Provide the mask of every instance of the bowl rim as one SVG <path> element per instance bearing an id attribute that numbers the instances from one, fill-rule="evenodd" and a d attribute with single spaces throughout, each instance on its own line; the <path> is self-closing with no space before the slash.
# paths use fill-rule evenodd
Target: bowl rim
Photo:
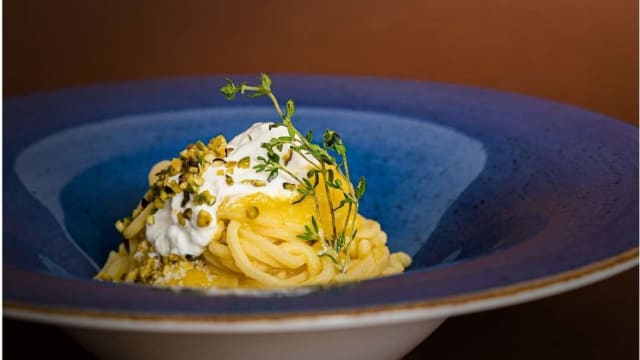
<path id="1" fill-rule="evenodd" d="M 4 314 L 15 319 L 74 327 L 110 330 L 119 330 L 176 333 L 239 333 L 305 331 L 376 326 L 419 321 L 440 320 L 453 316 L 482 311 L 523 303 L 566 292 L 609 278 L 638 265 L 638 246 L 612 257 L 572 270 L 550 276 L 501 287 L 492 288 L 477 292 L 451 296 L 408 304 L 395 304 L 326 312 L 309 311 L 302 314 L 277 314 L 268 316 L 247 314 L 240 317 L 233 317 L 214 315 L 187 315 L 169 316 L 132 313 L 116 313 L 94 310 L 90 311 L 71 308 L 35 306 L 17 301 L 5 301 L 3 307 Z"/>

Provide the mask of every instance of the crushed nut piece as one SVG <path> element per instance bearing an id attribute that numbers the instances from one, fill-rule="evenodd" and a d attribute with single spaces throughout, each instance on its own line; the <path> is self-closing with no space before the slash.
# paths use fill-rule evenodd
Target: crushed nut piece
<path id="1" fill-rule="evenodd" d="M 182 168 L 182 162 L 179 158 L 175 158 L 171 160 L 171 166 L 174 171 L 179 172 Z"/>
<path id="2" fill-rule="evenodd" d="M 254 219 L 258 217 L 259 213 L 259 209 L 255 206 L 250 206 L 252 207 L 247 208 L 246 212 L 246 216 L 250 219 Z"/>
<path id="3" fill-rule="evenodd" d="M 262 187 L 267 185 L 266 181 L 258 179 L 245 179 L 240 182 L 243 184 L 248 185 L 252 185 L 256 187 Z"/>
<path id="4" fill-rule="evenodd" d="M 183 212 L 178 212 L 177 215 L 177 220 L 179 225 L 184 226 L 186 223 Z"/>
<path id="5" fill-rule="evenodd" d="M 233 177 L 229 176 L 230 175 L 225 175 L 225 180 L 226 184 L 230 186 L 234 184 L 234 180 Z"/>
<path id="6" fill-rule="evenodd" d="M 212 217 L 210 213 L 208 211 L 204 210 L 200 210 L 198 213 L 196 222 L 199 227 L 205 227 L 209 226 L 212 221 Z"/>
<path id="7" fill-rule="evenodd" d="M 238 168 L 246 169 L 250 167 L 250 158 L 251 157 L 247 156 L 239 160 L 237 164 Z"/>

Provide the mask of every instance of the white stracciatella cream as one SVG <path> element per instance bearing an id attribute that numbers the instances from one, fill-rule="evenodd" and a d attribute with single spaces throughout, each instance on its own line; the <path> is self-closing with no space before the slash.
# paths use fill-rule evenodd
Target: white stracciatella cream
<path id="1" fill-rule="evenodd" d="M 217 200 L 213 205 L 202 204 L 196 205 L 192 198 L 182 206 L 184 194 L 180 192 L 165 202 L 164 206 L 155 213 L 155 223 L 146 225 L 146 237 L 154 246 L 157 252 L 164 256 L 171 254 L 196 256 L 200 255 L 219 229 L 217 218 L 217 210 L 221 202 L 227 198 L 234 197 L 240 197 L 258 192 L 274 197 L 291 197 L 296 196 L 297 192 L 284 189 L 283 183 L 297 183 L 289 175 L 281 171 L 277 177 L 268 183 L 268 172 L 256 172 L 252 167 L 260 163 L 257 157 L 267 158 L 267 151 L 260 146 L 274 137 L 288 136 L 287 128 L 281 126 L 269 129 L 270 123 L 255 123 L 248 129 L 234 138 L 227 146 L 232 149 L 227 155 L 226 161 L 239 161 L 249 155 L 251 165 L 247 168 L 235 167 L 232 175 L 233 183 L 229 184 L 226 177 L 218 174 L 220 168 L 208 167 L 204 174 L 204 184 L 200 187 L 200 191 L 208 190 Z M 286 165 L 287 169 L 300 178 L 305 178 L 309 164 L 301 157 L 294 154 Z M 205 210 L 214 217 L 209 225 L 204 227 L 198 227 L 196 217 L 200 210 Z M 191 208 L 194 215 L 181 226 L 178 220 L 178 214 L 186 208 Z M 265 186 L 256 187 L 241 180 L 260 180 L 267 182 Z M 290 148 L 286 144 L 279 154 L 286 154 Z"/>

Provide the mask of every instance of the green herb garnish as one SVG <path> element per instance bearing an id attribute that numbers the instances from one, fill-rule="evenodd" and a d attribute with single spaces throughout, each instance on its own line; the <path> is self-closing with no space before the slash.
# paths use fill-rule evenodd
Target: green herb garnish
<path id="1" fill-rule="evenodd" d="M 311 218 L 311 224 L 305 225 L 305 232 L 297 237 L 303 240 L 311 242 L 321 241 L 323 249 L 318 255 L 329 257 L 343 273 L 349 266 L 349 249 L 356 235 L 355 225 L 359 203 L 366 190 L 366 181 L 364 177 L 360 178 L 355 188 L 351 182 L 346 147 L 338 133 L 329 129 L 324 132 L 321 145 L 312 142 L 313 135 L 311 130 L 304 135 L 293 125 L 292 118 L 295 112 L 295 105 L 292 99 L 287 100 L 284 113 L 271 89 L 272 81 L 266 74 L 261 74 L 260 85 L 248 85 L 245 81 L 237 85 L 231 80 L 226 78 L 227 83 L 219 89 L 227 100 L 233 100 L 237 94 L 253 97 L 267 96 L 272 102 L 280 118 L 280 122 L 274 123 L 270 127 L 286 127 L 288 135 L 273 138 L 261 145 L 267 152 L 267 157 L 257 157 L 259 163 L 252 167 L 258 172 L 268 173 L 268 182 L 274 179 L 283 171 L 298 183 L 295 190 L 301 195 L 292 203 L 296 204 L 309 197 L 314 200 L 315 214 Z M 327 237 L 317 223 L 321 217 L 318 191 L 324 191 L 328 203 L 331 225 L 331 233 Z M 294 154 L 309 163 L 310 169 L 304 178 L 300 178 L 286 168 L 287 163 Z M 347 206 L 347 214 L 343 224 L 337 224 L 336 211 Z M 339 203 L 335 205 L 330 192 L 332 188 L 343 193 Z M 284 145 L 289 145 L 290 152 L 281 157 L 277 152 L 282 152 Z M 294 190 L 293 184 L 285 184 L 285 188 Z M 342 184 L 340 177 L 346 180 L 346 184 Z M 336 176 L 335 171 L 339 172 L 340 176 Z M 347 233 L 350 226 L 352 231 Z"/>

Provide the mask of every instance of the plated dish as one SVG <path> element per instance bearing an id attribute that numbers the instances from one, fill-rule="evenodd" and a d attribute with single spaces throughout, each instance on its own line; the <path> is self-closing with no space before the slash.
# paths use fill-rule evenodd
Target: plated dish
<path id="1" fill-rule="evenodd" d="M 612 275 L 637 264 L 638 194 L 637 129 L 607 117 L 570 106 L 514 94 L 442 84 L 363 78 L 308 76 L 274 76 L 280 95 L 296 98 L 296 125 L 320 134 L 327 128 L 337 129 L 348 144 L 353 173 L 367 175 L 367 192 L 359 208 L 365 217 L 378 220 L 387 235 L 387 247 L 410 255 L 413 265 L 402 274 L 336 286 L 274 293 L 169 291 L 150 287 L 96 281 L 92 279 L 120 240 L 112 221 L 130 212 L 148 188 L 147 172 L 160 159 L 172 159 L 188 143 L 206 134 L 222 133 L 229 140 L 256 122 L 273 119 L 273 109 L 240 97 L 234 105 L 217 95 L 224 77 L 191 78 L 96 86 L 8 99 L 4 103 L 5 158 L 4 165 L 4 311 L 10 316 L 68 326 L 96 352 L 101 344 L 86 337 L 110 335 L 115 340 L 107 351 L 122 351 L 126 339 L 156 339 L 167 355 L 182 348 L 166 336 L 184 339 L 193 351 L 215 345 L 232 351 L 276 352 L 256 333 L 290 345 L 289 353 L 322 347 L 321 355 L 332 349 L 313 341 L 320 333 L 338 345 L 357 340 L 369 344 L 361 356 L 397 357 L 414 346 L 448 316 L 526 301 L 568 290 Z M 197 342 L 191 333 L 198 333 L 208 341 Z M 253 346 L 236 346 L 246 339 Z"/>
<path id="2" fill-rule="evenodd" d="M 130 216 L 116 222 L 116 227 L 124 239 L 117 251 L 112 251 L 96 279 L 108 281 L 151 284 L 160 286 L 216 288 L 284 288 L 354 281 L 401 273 L 412 261 L 404 252 L 391 253 L 386 245 L 387 236 L 378 223 L 359 214 L 359 202 L 366 190 L 366 179 L 362 175 L 355 186 L 352 182 L 346 146 L 337 132 L 330 129 L 325 130 L 320 144 L 313 143 L 313 131 L 303 133 L 295 127 L 293 120 L 295 109 L 294 100 L 288 99 L 283 111 L 271 88 L 273 82 L 267 74 L 261 74 L 259 85 L 235 84 L 229 79 L 220 92 L 230 101 L 237 95 L 252 97 L 268 97 L 274 104 L 277 122 L 257 122 L 228 142 L 223 135 L 212 137 L 206 144 L 200 140 L 187 146 L 177 157 L 159 162 L 152 167 L 148 176 L 150 186 Z"/>

